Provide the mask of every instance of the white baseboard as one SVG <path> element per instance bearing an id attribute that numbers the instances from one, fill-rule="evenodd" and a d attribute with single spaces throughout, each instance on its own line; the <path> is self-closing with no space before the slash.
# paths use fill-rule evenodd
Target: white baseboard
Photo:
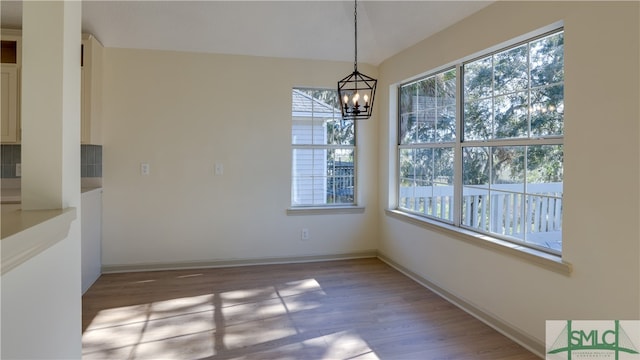
<path id="1" fill-rule="evenodd" d="M 530 351 L 540 358 L 545 358 L 545 345 L 529 335 L 498 318 L 494 315 L 482 310 L 468 302 L 451 293 L 423 277 L 415 273 L 392 260 L 388 257 L 378 251 L 378 258 L 423 286 L 434 292 L 461 309 Z"/>
<path id="2" fill-rule="evenodd" d="M 162 263 L 153 263 L 126 265 L 102 265 L 102 274 L 130 272 L 194 269 L 244 266 L 278 264 L 286 264 L 327 261 L 366 258 L 375 258 L 378 254 L 376 250 L 368 250 L 368 251 L 340 254 L 316 255 L 292 257 L 278 257 L 224 260 L 217 260 L 190 262 Z"/>

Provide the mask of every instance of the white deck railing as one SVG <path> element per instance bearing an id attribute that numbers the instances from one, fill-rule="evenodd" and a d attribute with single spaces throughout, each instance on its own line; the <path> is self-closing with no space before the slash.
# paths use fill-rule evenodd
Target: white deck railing
<path id="1" fill-rule="evenodd" d="M 545 184 L 527 184 L 526 193 L 523 184 L 506 184 L 487 186 L 463 186 L 461 225 L 483 232 L 494 233 L 516 238 L 526 242 L 557 250 L 561 250 L 562 208 L 562 183 L 547 183 Z M 399 197 L 399 207 L 415 212 L 453 222 L 454 203 L 453 186 L 448 185 L 436 186 L 401 187 Z"/>

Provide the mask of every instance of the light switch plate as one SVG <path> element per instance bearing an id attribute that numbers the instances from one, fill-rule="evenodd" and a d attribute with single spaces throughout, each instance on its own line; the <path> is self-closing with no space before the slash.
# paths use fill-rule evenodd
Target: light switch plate
<path id="1" fill-rule="evenodd" d="M 150 165 L 147 163 L 141 163 L 140 165 L 140 169 L 141 175 L 145 175 L 145 176 L 150 174 Z"/>
<path id="2" fill-rule="evenodd" d="M 214 171 L 215 175 L 223 175 L 224 171 L 224 167 L 223 164 L 219 163 L 215 163 L 214 166 Z"/>

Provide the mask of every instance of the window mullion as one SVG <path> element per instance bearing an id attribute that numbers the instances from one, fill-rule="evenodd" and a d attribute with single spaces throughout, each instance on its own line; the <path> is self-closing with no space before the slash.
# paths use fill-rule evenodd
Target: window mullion
<path id="1" fill-rule="evenodd" d="M 527 201 L 528 191 L 528 164 L 529 146 L 524 146 L 525 150 L 524 155 L 524 176 L 523 183 L 522 206 L 522 227 L 523 241 L 527 241 L 528 235 L 527 237 L 528 229 L 528 220 L 525 214 L 529 211 L 528 207 L 530 206 Z"/>
<path id="2" fill-rule="evenodd" d="M 456 112 L 456 127 L 455 131 L 456 141 L 454 147 L 454 202 L 453 224 L 456 226 L 460 226 L 462 222 L 462 199 L 463 193 L 462 189 L 463 183 L 462 155 L 463 117 L 464 100 L 463 95 L 464 78 L 463 69 L 461 64 L 456 64 L 456 71 L 457 76 L 456 83 L 456 97 L 457 101 Z"/>
<path id="3" fill-rule="evenodd" d="M 500 140 L 482 141 L 472 141 L 464 142 L 464 147 L 488 147 L 503 146 L 501 147 L 510 146 L 535 145 L 559 145 L 563 144 L 563 137 L 542 137 L 540 138 L 517 138 Z"/>
<path id="4" fill-rule="evenodd" d="M 528 131 L 527 135 L 530 139 L 532 134 L 531 119 L 532 106 L 531 101 L 531 87 L 532 89 L 531 82 L 531 46 L 530 41 L 527 45 L 527 121 Z"/>

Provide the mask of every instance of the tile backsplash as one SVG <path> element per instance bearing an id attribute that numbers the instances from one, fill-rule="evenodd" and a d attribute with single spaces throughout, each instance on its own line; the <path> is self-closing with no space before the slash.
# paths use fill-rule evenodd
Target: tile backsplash
<path id="1" fill-rule="evenodd" d="M 102 145 L 81 145 L 81 177 L 102 177 Z M 1 162 L 0 169 L 0 178 L 18 178 L 16 175 L 16 164 L 21 163 L 21 145 L 0 145 L 0 158 Z"/>
<path id="2" fill-rule="evenodd" d="M 0 156 L 1 158 L 0 175 L 1 178 L 17 178 L 16 173 L 16 164 L 21 163 L 21 145 L 0 145 Z"/>
<path id="3" fill-rule="evenodd" d="M 102 145 L 81 145 L 81 177 L 102 177 Z"/>

